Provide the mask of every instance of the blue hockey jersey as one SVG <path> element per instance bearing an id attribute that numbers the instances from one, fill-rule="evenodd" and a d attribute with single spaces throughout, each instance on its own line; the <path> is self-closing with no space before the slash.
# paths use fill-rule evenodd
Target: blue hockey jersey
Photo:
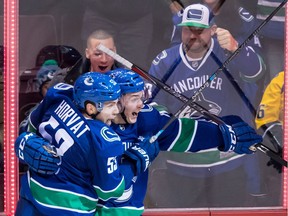
<path id="1" fill-rule="evenodd" d="M 202 121 L 196 121 L 192 119 L 182 118 L 176 120 L 160 135 L 158 139 L 160 150 L 164 151 L 183 152 L 196 152 L 200 150 L 207 149 L 219 146 L 222 141 L 222 137 L 217 125 Z M 137 122 L 134 124 L 128 124 L 122 125 L 112 124 L 111 126 L 116 133 L 120 136 L 123 143 L 124 148 L 127 149 L 136 144 L 141 138 L 154 135 L 169 121 L 170 117 L 167 112 L 159 112 L 151 106 L 145 105 L 138 116 Z M 99 201 L 99 207 L 97 214 L 104 216 L 110 216 L 114 215 L 121 216 L 139 216 L 144 210 L 144 204 L 143 204 L 147 188 L 148 176 L 148 171 L 139 175 L 135 180 L 130 197 L 124 196 L 117 199 L 105 202 Z M 209 134 L 209 136 L 205 136 L 205 134 Z"/>
<path id="2" fill-rule="evenodd" d="M 224 51 L 216 40 L 211 38 L 211 46 L 202 59 L 193 60 L 187 57 L 180 44 L 163 51 L 155 58 L 149 71 L 150 74 L 161 80 L 163 77 L 166 84 L 172 87 L 176 91 L 184 95 L 190 99 L 207 80 L 219 67 L 216 61 L 225 62 L 230 55 Z M 167 153 L 161 158 L 159 163 L 163 163 L 174 172 L 184 173 L 188 176 L 196 176 L 207 177 L 212 175 L 216 175 L 233 170 L 237 167 L 241 166 L 248 156 L 232 153 L 220 152 L 215 148 L 193 154 L 186 155 Z M 226 75 L 223 69 L 201 92 L 196 98 L 196 102 L 206 108 L 209 112 L 218 116 L 237 115 L 253 127 L 254 114 L 235 89 L 235 87 Z M 257 54 L 251 46 L 245 46 L 241 51 L 227 66 L 228 71 L 236 83 L 243 91 L 254 106 L 258 86 L 252 82 L 260 78 L 264 71 L 261 61 Z M 155 97 L 153 101 L 166 106 L 173 114 L 184 104 L 162 90 L 157 93 L 157 91 L 153 91 Z M 180 115 L 182 117 L 203 119 L 203 116 L 198 112 L 187 107 Z M 249 167 L 244 167 L 247 176 L 257 176 L 257 173 L 250 172 Z M 258 178 L 249 178 L 249 185 L 257 185 Z M 213 173 L 208 171 L 213 169 Z"/>
<path id="3" fill-rule="evenodd" d="M 42 175 L 29 171 L 23 176 L 21 186 L 21 196 L 33 203 L 40 212 L 46 215 L 94 215 L 98 199 L 106 200 L 116 198 L 122 195 L 125 189 L 125 183 L 123 175 L 120 172 L 118 167 L 123 150 L 122 144 L 118 135 L 105 124 L 99 121 L 85 118 L 76 107 L 71 99 L 73 96 L 73 86 L 61 83 L 49 89 L 46 96 L 37 108 L 30 115 L 30 123 L 41 136 L 46 139 L 57 148 L 57 153 L 62 156 L 61 160 L 60 170 L 54 175 Z"/>
<path id="4" fill-rule="evenodd" d="M 224 73 L 230 74 L 235 82 L 243 91 L 253 104 L 255 100 L 255 96 L 257 89 L 257 85 L 253 82 L 262 76 L 263 70 L 262 64 L 256 52 L 249 46 L 243 48 L 239 54 L 231 61 L 227 67 L 228 71 L 222 70 L 198 96 L 196 102 L 206 108 L 212 113 L 219 116 L 229 115 L 232 114 L 241 116 L 246 121 L 252 123 L 254 118 L 252 112 L 238 94 L 229 78 Z M 149 72 L 152 75 L 163 81 L 170 86 L 176 91 L 190 98 L 194 95 L 194 92 L 198 90 L 219 67 L 219 63 L 224 63 L 230 54 L 225 52 L 220 46 L 218 42 L 212 38 L 211 41 L 211 46 L 203 58 L 196 61 L 191 61 L 186 55 L 182 48 L 182 43 L 173 47 L 163 51 L 154 59 Z M 154 101 L 169 108 L 173 114 L 182 106 L 182 102 L 175 100 L 175 98 L 163 91 L 155 92 L 153 102 Z M 182 117 L 196 117 L 200 115 L 195 110 L 187 109 L 182 112 Z"/>

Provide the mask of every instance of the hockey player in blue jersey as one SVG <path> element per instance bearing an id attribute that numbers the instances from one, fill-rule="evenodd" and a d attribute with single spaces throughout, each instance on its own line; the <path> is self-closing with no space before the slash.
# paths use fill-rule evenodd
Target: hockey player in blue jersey
<path id="1" fill-rule="evenodd" d="M 180 118 L 175 121 L 160 135 L 158 140 L 161 151 L 186 152 L 195 152 L 206 149 L 217 147 L 222 151 L 230 153 L 233 148 L 236 153 L 241 154 L 245 153 L 250 154 L 249 146 L 256 142 L 260 142 L 263 139 L 250 127 L 239 118 L 234 116 L 228 116 L 224 118 L 227 123 L 232 125 L 232 127 L 225 125 L 218 126 L 210 122 L 196 121 L 192 119 Z M 144 83 L 142 78 L 137 74 L 131 71 L 123 69 L 117 69 L 111 72 L 114 76 L 116 81 L 120 86 L 122 95 L 120 99 L 120 104 L 122 105 L 122 109 L 111 125 L 114 130 L 121 138 L 124 147 L 127 149 L 134 145 L 135 141 L 142 137 L 151 136 L 157 133 L 170 119 L 170 115 L 166 111 L 160 112 L 147 104 L 143 104 L 144 88 Z M 133 192 L 130 197 L 126 197 L 116 201 L 99 202 L 98 214 L 103 216 L 126 215 L 137 216 L 141 215 L 144 209 L 144 199 L 147 189 L 148 171 L 139 175 L 133 186 Z M 231 135 L 236 136 L 236 143 L 231 140 Z"/>
<path id="2" fill-rule="evenodd" d="M 29 130 L 34 132 L 24 132 L 17 139 L 15 143 L 15 152 L 19 159 L 28 163 L 30 169 L 22 178 L 21 184 L 20 199 L 17 206 L 16 215 L 38 215 L 95 215 L 98 198 L 105 201 L 130 194 L 132 189 L 133 178 L 142 172 L 145 172 L 160 150 L 157 142 L 151 143 L 147 141 L 135 141 L 136 145 L 124 152 L 120 138 L 109 126 L 119 112 L 117 104 L 120 93 L 120 86 L 108 76 L 91 72 L 80 76 L 76 81 L 74 87 L 68 84 L 60 83 L 49 89 L 44 99 L 36 109 L 29 115 Z"/>
<path id="3" fill-rule="evenodd" d="M 203 149 L 207 149 L 217 147 L 223 151 L 227 152 L 234 151 L 240 154 L 246 154 L 254 153 L 248 148 L 255 143 L 261 142 L 262 138 L 255 133 L 255 131 L 240 119 L 234 116 L 227 116 L 224 121 L 233 126 L 223 125 L 219 126 L 213 123 L 209 122 L 198 121 L 191 119 L 180 118 L 173 122 L 161 135 L 158 140 L 160 149 L 163 151 L 186 152 L 196 152 Z M 166 112 L 160 112 L 149 105 L 143 104 L 144 88 L 144 83 L 143 79 L 133 72 L 125 69 L 117 69 L 111 72 L 120 86 L 122 95 L 119 101 L 122 108 L 120 112 L 112 122 L 111 126 L 116 133 L 121 137 L 123 148 L 127 150 L 135 145 L 139 139 L 156 134 L 170 119 L 170 115 Z M 137 215 L 138 216 L 142 214 L 144 210 L 144 198 L 147 190 L 148 170 L 134 178 L 133 190 L 129 196 L 123 196 L 115 200 L 107 201 L 99 200 L 99 202 L 97 214 L 107 216 Z"/>

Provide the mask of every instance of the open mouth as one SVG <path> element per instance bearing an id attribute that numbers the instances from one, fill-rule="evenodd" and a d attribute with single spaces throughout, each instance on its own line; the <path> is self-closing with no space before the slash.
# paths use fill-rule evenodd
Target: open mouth
<path id="1" fill-rule="evenodd" d="M 134 112 L 132 114 L 133 117 L 137 117 L 138 115 L 138 113 Z"/>
<path id="2" fill-rule="evenodd" d="M 101 71 L 105 71 L 108 67 L 109 66 L 98 66 Z"/>

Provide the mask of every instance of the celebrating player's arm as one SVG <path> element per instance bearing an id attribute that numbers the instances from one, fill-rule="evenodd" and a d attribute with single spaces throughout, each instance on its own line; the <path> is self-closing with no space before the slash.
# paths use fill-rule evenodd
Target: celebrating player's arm
<path id="1" fill-rule="evenodd" d="M 224 123 L 218 125 L 210 121 L 198 121 L 194 119 L 183 118 L 179 118 L 169 125 L 158 138 L 160 150 L 164 151 L 185 152 L 196 152 L 207 149 L 216 148 L 221 151 L 228 152 L 234 152 L 238 154 L 250 154 L 254 153 L 253 147 L 249 148 L 258 143 L 262 142 L 262 137 L 256 133 L 254 129 L 251 127 L 239 117 L 234 115 L 221 117 Z M 151 123 L 150 127 L 156 131 L 161 129 L 170 119 L 170 115 L 162 109 L 161 113 L 147 105 L 143 108 L 146 110 L 151 110 L 149 119 L 155 119 L 156 124 Z"/>

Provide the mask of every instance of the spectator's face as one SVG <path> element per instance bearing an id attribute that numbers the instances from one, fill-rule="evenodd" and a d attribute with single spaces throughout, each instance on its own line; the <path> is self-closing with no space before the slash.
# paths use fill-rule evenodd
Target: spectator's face
<path id="1" fill-rule="evenodd" d="M 215 31 L 215 26 L 213 26 L 207 29 L 203 28 L 191 27 L 184 26 L 183 28 L 182 26 L 182 42 L 183 42 L 186 53 L 194 55 L 203 56 L 208 48 L 210 47 L 211 41 L 211 37 L 214 35 Z"/>
<path id="2" fill-rule="evenodd" d="M 108 55 L 96 49 L 96 48 L 100 43 L 102 44 L 113 51 L 116 52 L 116 48 L 114 44 L 114 40 L 111 38 L 107 38 L 109 39 L 101 39 L 103 40 L 97 39 L 92 39 L 90 40 L 88 48 L 86 48 L 86 58 L 89 59 L 90 59 L 91 65 L 90 71 L 92 71 L 104 73 L 111 70 L 114 63 L 114 59 Z"/>
<path id="3" fill-rule="evenodd" d="M 50 81 L 47 81 L 42 85 L 41 89 L 41 93 L 43 96 L 43 98 L 46 94 L 49 87 Z"/>

